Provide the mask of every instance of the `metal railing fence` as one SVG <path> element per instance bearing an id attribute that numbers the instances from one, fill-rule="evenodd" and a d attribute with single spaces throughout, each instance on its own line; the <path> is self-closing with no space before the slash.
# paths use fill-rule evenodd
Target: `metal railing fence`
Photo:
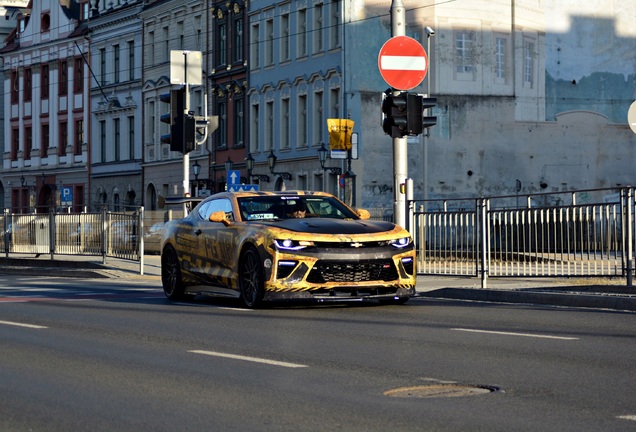
<path id="1" fill-rule="evenodd" d="M 524 277 L 587 276 L 625 277 L 631 287 L 633 263 L 634 195 L 632 187 L 624 187 L 617 194 L 615 189 L 601 189 L 563 193 L 534 194 L 525 197 L 525 207 L 517 207 L 519 196 L 507 196 L 471 199 L 416 201 L 409 202 L 411 231 L 415 239 L 418 255 L 418 274 L 466 276 L 480 277 L 485 288 L 488 277 Z M 577 195 L 585 195 L 585 203 L 577 203 Z M 568 195 L 556 198 L 557 194 Z"/>
<path id="2" fill-rule="evenodd" d="M 12 214 L 6 210 L 0 217 L 0 225 L 3 229 L 3 242 L 2 246 L 7 257 L 10 253 L 25 254 L 50 254 L 52 260 L 57 255 L 69 255 L 102 256 L 103 262 L 110 257 L 140 262 L 140 273 L 143 273 L 144 229 L 144 208 L 131 212 L 115 212 L 105 211 L 94 213 L 68 213 Z"/>

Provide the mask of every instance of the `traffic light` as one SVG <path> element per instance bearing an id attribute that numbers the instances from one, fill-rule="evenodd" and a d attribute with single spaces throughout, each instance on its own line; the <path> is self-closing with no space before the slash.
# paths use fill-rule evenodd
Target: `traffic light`
<path id="1" fill-rule="evenodd" d="M 170 129 L 168 134 L 163 134 L 160 139 L 162 143 L 170 144 L 170 150 L 184 153 L 184 123 L 185 87 L 175 89 L 171 89 L 169 93 L 161 94 L 159 99 L 163 102 L 170 104 L 170 112 L 160 116 L 160 122 L 170 124 Z"/>
<path id="2" fill-rule="evenodd" d="M 408 135 L 418 135 L 422 133 L 424 129 L 435 126 L 437 118 L 434 116 L 425 116 L 428 112 L 427 110 L 436 106 L 436 98 L 427 98 L 415 93 L 409 93 L 407 100 L 407 127 Z"/>
<path id="3" fill-rule="evenodd" d="M 426 114 L 433 112 L 428 110 L 432 110 L 436 106 L 437 98 L 430 98 L 422 97 L 422 105 L 423 113 Z M 426 129 L 430 127 L 435 126 L 437 122 L 437 116 L 431 116 L 423 115 L 422 120 L 423 128 Z"/>
<path id="4" fill-rule="evenodd" d="M 383 94 L 382 109 L 383 116 L 382 123 L 384 132 L 394 138 L 400 138 L 408 134 L 407 127 L 407 101 L 408 93 L 402 92 L 394 96 L 389 90 Z"/>
<path id="5" fill-rule="evenodd" d="M 195 138 L 196 130 L 196 121 L 195 117 L 192 112 L 185 115 L 184 122 L 184 137 L 183 141 L 184 149 L 183 153 L 185 154 L 190 152 L 194 150 L 196 145 L 196 136 Z"/>

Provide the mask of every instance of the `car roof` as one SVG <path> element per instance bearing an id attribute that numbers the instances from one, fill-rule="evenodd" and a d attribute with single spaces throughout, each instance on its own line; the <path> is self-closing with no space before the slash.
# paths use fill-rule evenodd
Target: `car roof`
<path id="1" fill-rule="evenodd" d="M 327 192 L 321 191 L 295 190 L 287 190 L 285 191 L 252 191 L 230 192 L 219 192 L 207 198 L 206 200 L 223 197 L 234 198 L 250 197 L 269 196 L 297 196 L 301 195 L 306 196 L 314 196 L 333 197 L 335 196 Z"/>

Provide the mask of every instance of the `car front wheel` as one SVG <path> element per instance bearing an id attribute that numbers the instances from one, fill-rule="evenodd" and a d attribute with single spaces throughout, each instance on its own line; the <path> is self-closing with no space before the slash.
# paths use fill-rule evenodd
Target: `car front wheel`
<path id="1" fill-rule="evenodd" d="M 258 252 L 254 247 L 249 247 L 242 255 L 240 259 L 239 270 L 239 279 L 240 297 L 245 306 L 249 308 L 257 308 L 261 303 L 264 296 L 264 282 L 263 269 Z"/>
<path id="2" fill-rule="evenodd" d="M 164 293 L 166 297 L 172 300 L 177 300 L 191 297 L 184 294 L 185 287 L 183 283 L 178 257 L 174 247 L 168 246 L 163 252 L 161 258 L 161 277 Z"/>

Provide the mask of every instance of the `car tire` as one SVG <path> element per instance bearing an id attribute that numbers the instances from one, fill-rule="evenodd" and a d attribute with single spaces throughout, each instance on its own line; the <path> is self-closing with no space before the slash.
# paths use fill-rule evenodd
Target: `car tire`
<path id="1" fill-rule="evenodd" d="M 177 254 L 174 248 L 169 246 L 164 249 L 161 258 L 161 279 L 164 293 L 168 299 L 175 300 L 180 300 L 186 298 L 191 298 L 193 297 L 184 294 L 185 286 L 182 280 L 182 276 L 179 262 Z"/>
<path id="2" fill-rule="evenodd" d="M 253 247 L 248 247 L 242 254 L 239 263 L 239 280 L 240 298 L 246 308 L 255 308 L 260 306 L 264 297 L 264 274 L 262 264 L 257 250 Z"/>

